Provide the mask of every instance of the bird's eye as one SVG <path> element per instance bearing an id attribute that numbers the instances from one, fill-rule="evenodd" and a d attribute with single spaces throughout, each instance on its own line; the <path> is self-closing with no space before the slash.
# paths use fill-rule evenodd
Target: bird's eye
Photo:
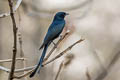
<path id="1" fill-rule="evenodd" d="M 62 14 L 61 13 L 60 17 L 64 18 L 65 14 L 66 13 Z"/>

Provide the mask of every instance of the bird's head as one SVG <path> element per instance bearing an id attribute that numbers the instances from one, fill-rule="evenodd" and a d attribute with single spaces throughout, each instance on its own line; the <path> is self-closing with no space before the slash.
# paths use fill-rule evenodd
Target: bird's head
<path id="1" fill-rule="evenodd" d="M 60 20 L 65 18 L 66 15 L 70 15 L 68 13 L 64 12 L 57 12 L 54 18 L 56 19 L 60 19 Z"/>

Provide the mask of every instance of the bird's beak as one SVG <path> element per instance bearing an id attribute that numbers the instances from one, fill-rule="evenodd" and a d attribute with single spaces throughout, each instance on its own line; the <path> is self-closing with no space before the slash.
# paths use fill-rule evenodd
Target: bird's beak
<path id="1" fill-rule="evenodd" d="M 66 15 L 69 15 L 69 13 L 66 13 Z"/>

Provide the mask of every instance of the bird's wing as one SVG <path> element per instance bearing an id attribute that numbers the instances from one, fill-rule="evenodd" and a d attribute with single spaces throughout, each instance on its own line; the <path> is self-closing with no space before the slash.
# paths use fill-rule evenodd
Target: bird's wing
<path id="1" fill-rule="evenodd" d="M 48 43 L 49 41 L 53 40 L 57 37 L 59 36 L 63 29 L 65 25 L 65 22 L 60 22 L 62 23 L 54 24 L 55 23 L 51 24 L 51 26 L 49 28 L 44 40 L 44 43 Z"/>

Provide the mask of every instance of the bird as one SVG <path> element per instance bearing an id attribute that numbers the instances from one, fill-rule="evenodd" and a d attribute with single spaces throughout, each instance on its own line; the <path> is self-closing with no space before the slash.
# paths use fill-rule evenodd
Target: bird
<path id="1" fill-rule="evenodd" d="M 51 25 L 49 27 L 46 35 L 42 44 L 39 49 L 40 51 L 43 47 L 44 48 L 42 54 L 38 63 L 34 70 L 30 75 L 29 78 L 30 76 L 30 78 L 34 76 L 38 69 L 39 68 L 40 68 L 39 71 L 41 69 L 42 65 L 42 63 L 46 54 L 48 47 L 53 41 L 54 40 L 59 37 L 59 36 L 63 30 L 65 26 L 66 22 L 65 24 L 65 19 L 64 19 L 66 15 L 69 15 L 69 13 L 63 12 L 57 12 L 55 15 Z"/>

